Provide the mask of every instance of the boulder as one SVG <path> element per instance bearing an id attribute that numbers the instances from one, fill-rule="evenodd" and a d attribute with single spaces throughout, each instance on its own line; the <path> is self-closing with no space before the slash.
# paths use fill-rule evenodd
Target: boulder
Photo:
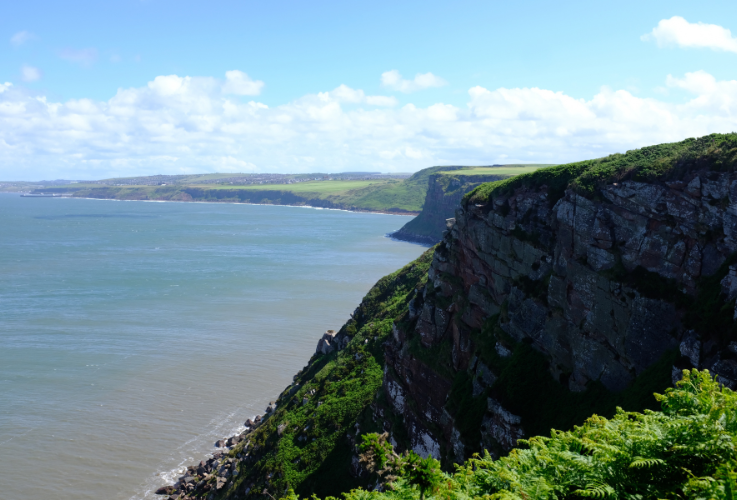
<path id="1" fill-rule="evenodd" d="M 155 492 L 156 495 L 170 495 L 174 492 L 174 487 L 170 485 L 169 485 L 158 488 Z"/>
<path id="2" fill-rule="evenodd" d="M 336 333 L 332 330 L 328 330 L 321 338 L 318 342 L 315 354 L 318 355 L 322 354 L 323 355 L 328 354 L 336 350 L 336 345 L 335 339 Z"/>
<path id="3" fill-rule="evenodd" d="M 216 481 L 216 489 L 218 490 L 222 489 L 225 485 L 227 481 L 226 479 L 222 477 L 218 477 Z"/>

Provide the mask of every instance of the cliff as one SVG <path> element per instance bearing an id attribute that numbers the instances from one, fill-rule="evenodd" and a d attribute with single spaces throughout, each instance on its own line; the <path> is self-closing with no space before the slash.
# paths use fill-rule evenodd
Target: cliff
<path id="1" fill-rule="evenodd" d="M 684 368 L 710 369 L 724 386 L 737 387 L 737 336 L 735 330 L 737 284 L 737 134 L 715 135 L 652 147 L 590 161 L 559 166 L 479 186 L 464 197 L 440 244 L 409 266 L 379 281 L 338 334 L 327 340 L 281 396 L 263 422 L 253 426 L 229 452 L 230 461 L 190 489 L 180 481 L 178 491 L 220 497 L 283 495 L 291 487 L 300 494 L 334 495 L 357 486 L 368 486 L 369 476 L 358 459 L 357 440 L 366 432 L 386 432 L 396 448 L 438 458 L 446 470 L 484 448 L 497 457 L 506 454 L 522 436 L 547 435 L 551 428 L 568 429 L 594 413 L 611 417 L 618 405 L 631 412 L 655 406 L 652 394 L 673 384 Z"/>
<path id="2" fill-rule="evenodd" d="M 464 195 L 482 183 L 500 180 L 509 176 L 507 175 L 463 175 L 463 170 L 458 167 L 448 167 L 448 172 L 442 173 L 435 173 L 428 176 L 426 196 L 420 214 L 406 224 L 398 231 L 391 235 L 396 239 L 433 245 L 441 241 L 446 224 L 446 219 L 453 217 L 456 208 Z"/>

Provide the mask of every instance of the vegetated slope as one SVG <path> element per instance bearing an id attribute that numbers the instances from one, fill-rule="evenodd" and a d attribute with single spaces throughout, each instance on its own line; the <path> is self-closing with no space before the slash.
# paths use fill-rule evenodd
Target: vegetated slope
<path id="1" fill-rule="evenodd" d="M 76 197 L 106 199 L 222 202 L 308 206 L 352 210 L 386 212 L 402 214 L 415 214 L 420 211 L 425 192 L 427 186 L 414 182 L 405 184 L 409 179 L 401 180 L 356 181 L 317 181 L 288 184 L 233 186 L 192 185 L 148 186 L 100 186 L 78 185 L 40 189 L 35 192 L 52 193 L 69 193 Z"/>
<path id="2" fill-rule="evenodd" d="M 663 411 L 627 412 L 619 409 L 611 420 L 593 415 L 581 426 L 567 432 L 553 431 L 550 437 L 539 436 L 519 441 L 520 448 L 497 460 L 486 454 L 481 458 L 470 459 L 452 474 L 442 473 L 438 462 L 431 458 L 425 460 L 412 454 L 399 456 L 378 436 L 367 435 L 364 457 L 374 471 L 372 479 L 387 491 L 373 493 L 360 489 L 345 495 L 346 500 L 378 499 L 438 498 L 545 499 L 590 497 L 603 498 L 680 498 L 733 500 L 737 494 L 737 394 L 720 386 L 709 373 L 693 370 L 686 373 L 675 389 L 668 388 L 664 395 L 656 395 Z M 298 500 L 298 495 L 290 494 L 287 499 Z"/>
<path id="3" fill-rule="evenodd" d="M 550 168 L 481 186 L 469 194 L 457 210 L 454 224 L 433 252 L 427 274 L 404 281 L 396 300 L 387 300 L 377 291 L 371 307 L 357 312 L 339 335 L 340 354 L 317 355 L 299 376 L 300 388 L 282 394 L 276 413 L 232 451 L 239 474 L 207 479 L 218 497 L 284 495 L 289 487 L 301 494 L 327 495 L 375 480 L 360 463 L 356 432 L 382 431 L 399 452 L 409 450 L 438 459 L 446 472 L 485 448 L 494 458 L 506 455 L 520 439 L 582 424 L 591 414 L 613 417 L 619 405 L 627 412 L 656 407 L 650 394 L 664 391 L 687 368 L 710 369 L 726 387 L 737 387 L 737 338 L 734 321 L 737 278 L 737 134 L 716 135 L 638 150 L 604 159 Z M 326 419 L 319 411 L 328 394 L 352 399 L 351 408 Z M 320 454 L 307 446 L 320 441 L 331 428 L 337 433 Z M 334 375 L 315 376 L 325 367 Z"/>
<path id="4" fill-rule="evenodd" d="M 411 220 L 391 236 L 398 239 L 434 245 L 442 239 L 442 234 L 446 227 L 446 219 L 452 218 L 456 208 L 463 196 L 468 192 L 483 183 L 500 180 L 519 174 L 533 171 L 539 166 L 531 165 L 522 165 L 518 167 L 513 165 L 499 165 L 501 166 L 476 168 L 466 167 L 457 168 L 451 171 L 439 169 L 427 175 L 428 186 L 422 210 L 418 216 Z"/>
<path id="5" fill-rule="evenodd" d="M 397 316 L 406 310 L 409 297 L 425 278 L 433 253 L 429 250 L 414 262 L 379 281 L 365 297 L 349 322 L 339 331 L 335 342 L 343 349 L 327 355 L 315 355 L 307 366 L 294 377 L 294 384 L 286 389 L 277 401 L 276 410 L 230 454 L 242 457 L 241 471 L 222 493 L 229 496 L 247 490 L 261 493 L 265 489 L 277 497 L 290 487 L 304 494 L 332 495 L 368 483 L 351 470 L 356 434 L 379 429 L 371 418 L 370 406 L 380 390 L 383 376 L 383 357 L 382 344 L 391 333 L 392 325 Z"/>
<path id="6" fill-rule="evenodd" d="M 407 179 L 384 181 L 339 193 L 312 193 L 301 191 L 295 194 L 287 188 L 262 191 L 254 187 L 249 187 L 250 193 L 244 194 L 234 190 L 222 189 L 225 193 L 216 195 L 190 191 L 186 192 L 195 199 L 202 196 L 224 196 L 228 195 L 254 203 L 299 204 L 331 208 L 339 208 L 351 210 L 359 210 L 378 211 L 394 213 L 418 213 L 422 208 L 428 187 L 429 177 L 435 172 L 466 168 L 468 167 L 432 167 L 418 171 Z M 315 185 L 324 184 L 318 181 Z"/>
<path id="7" fill-rule="evenodd" d="M 452 171 L 467 168 L 467 167 L 449 166 L 451 167 L 432 167 L 421 170 L 417 172 L 407 179 L 381 189 L 368 190 L 364 193 L 356 193 L 357 197 L 357 205 L 369 207 L 373 210 L 377 210 L 381 207 L 398 205 L 397 206 L 413 207 L 413 211 L 419 212 L 422 208 L 425 201 L 430 179 L 432 175 L 439 171 Z"/>
<path id="8" fill-rule="evenodd" d="M 407 179 L 372 180 L 362 181 L 317 181 L 288 184 L 234 186 L 214 185 L 194 185 L 178 184 L 162 186 L 101 186 L 77 184 L 35 190 L 44 193 L 67 193 L 77 197 L 136 200 L 226 202 L 306 206 L 351 210 L 384 212 L 400 214 L 417 214 L 421 211 L 428 186 L 428 178 L 432 173 L 442 170 L 452 170 L 467 167 L 432 167 L 417 172 Z"/>

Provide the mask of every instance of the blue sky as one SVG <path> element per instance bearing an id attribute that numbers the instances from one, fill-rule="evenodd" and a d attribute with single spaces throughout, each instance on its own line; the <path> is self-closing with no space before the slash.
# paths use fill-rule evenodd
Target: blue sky
<path id="1" fill-rule="evenodd" d="M 362 170 L 411 171 L 437 164 L 485 164 L 511 162 L 568 162 L 706 133 L 737 131 L 737 37 L 726 30 L 737 30 L 737 10 L 731 2 L 408 2 L 209 2 L 148 0 L 97 2 L 14 2 L 4 6 L 0 24 L 0 126 L 0 179 L 99 178 L 110 176 L 215 171 L 293 172 Z"/>

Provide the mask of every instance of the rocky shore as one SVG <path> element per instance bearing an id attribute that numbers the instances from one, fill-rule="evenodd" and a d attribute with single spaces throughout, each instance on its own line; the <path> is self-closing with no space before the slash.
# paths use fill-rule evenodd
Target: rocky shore
<path id="1" fill-rule="evenodd" d="M 184 500 L 207 497 L 212 498 L 215 492 L 222 489 L 238 475 L 237 464 L 248 459 L 249 453 L 245 451 L 249 446 L 248 436 L 270 417 L 275 408 L 275 403 L 271 402 L 267 408 L 264 415 L 257 415 L 253 420 L 249 419 L 244 423 L 246 431 L 217 441 L 213 444 L 218 450 L 209 459 L 200 461 L 198 465 L 188 467 L 185 473 L 172 485 L 163 486 L 155 491 L 157 495 L 167 496 L 167 500 Z M 231 452 L 235 446 L 246 440 L 243 452 L 231 457 Z"/>
<path id="2" fill-rule="evenodd" d="M 263 415 L 256 415 L 254 419 L 247 419 L 244 424 L 245 430 L 238 434 L 216 441 L 213 446 L 218 449 L 210 458 L 201 461 L 196 465 L 187 467 L 186 471 L 174 484 L 161 487 L 154 492 L 158 495 L 166 496 L 166 500 L 190 500 L 206 498 L 212 499 L 218 491 L 230 486 L 239 473 L 238 464 L 247 463 L 252 453 L 258 451 L 258 446 L 252 447 L 249 436 L 272 416 L 276 408 L 276 402 L 270 402 Z M 343 347 L 346 339 L 337 337 L 335 330 L 327 330 L 318 341 L 315 355 L 328 354 Z M 235 447 L 244 441 L 245 443 L 239 453 L 232 454 Z M 295 392 L 300 387 L 296 385 L 291 388 L 290 393 Z M 246 488 L 246 494 L 250 493 L 250 488 Z"/>

